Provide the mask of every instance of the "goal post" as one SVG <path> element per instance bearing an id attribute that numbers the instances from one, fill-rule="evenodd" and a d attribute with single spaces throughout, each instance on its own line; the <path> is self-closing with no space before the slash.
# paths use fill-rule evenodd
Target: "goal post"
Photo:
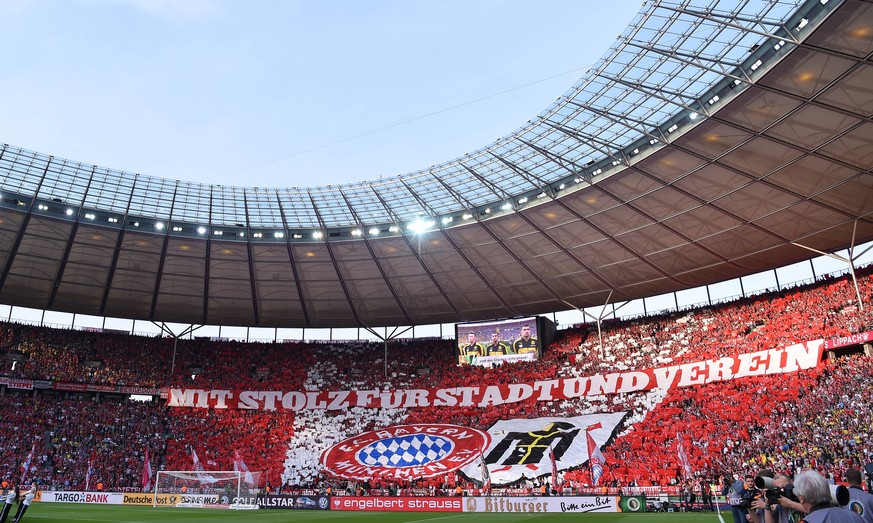
<path id="1" fill-rule="evenodd" d="M 157 471 L 153 496 L 153 507 L 230 508 L 239 509 L 258 508 L 255 500 L 257 493 L 253 486 L 245 482 L 245 473 L 241 471 Z"/>

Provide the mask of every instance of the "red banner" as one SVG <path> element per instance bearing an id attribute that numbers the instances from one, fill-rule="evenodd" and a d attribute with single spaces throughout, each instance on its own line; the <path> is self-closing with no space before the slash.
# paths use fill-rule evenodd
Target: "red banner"
<path id="1" fill-rule="evenodd" d="M 12 389 L 33 390 L 34 386 L 34 382 L 31 380 L 16 379 L 10 378 L 6 380 L 6 384 L 8 388 Z"/>
<path id="2" fill-rule="evenodd" d="M 71 391 L 80 392 L 85 392 L 89 389 L 87 384 L 70 383 L 60 382 L 56 382 L 53 387 L 57 390 Z"/>
<path id="3" fill-rule="evenodd" d="M 869 331 L 861 333 L 829 338 L 824 341 L 824 350 L 829 350 L 841 347 L 865 343 L 873 340 L 873 332 Z"/>
<path id="4" fill-rule="evenodd" d="M 459 497 L 372 497 L 339 496 L 331 498 L 331 510 L 379 511 L 441 512 L 463 512 L 463 498 Z"/>
<path id="5" fill-rule="evenodd" d="M 660 389 L 679 388 L 752 376 L 783 374 L 816 367 L 820 362 L 825 340 L 815 340 L 785 347 L 707 360 L 636 371 L 628 371 L 574 378 L 559 378 L 529 383 L 519 383 L 443 388 L 384 391 L 378 390 L 334 391 L 290 391 L 216 390 L 169 388 L 166 405 L 173 407 L 261 410 L 285 410 L 296 411 L 317 409 L 344 410 L 354 407 L 375 408 L 456 407 L 485 407 L 531 400 L 550 401 Z"/>

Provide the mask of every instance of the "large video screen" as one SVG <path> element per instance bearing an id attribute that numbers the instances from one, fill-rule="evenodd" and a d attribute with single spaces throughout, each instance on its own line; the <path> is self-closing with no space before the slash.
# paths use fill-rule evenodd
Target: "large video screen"
<path id="1" fill-rule="evenodd" d="M 492 365 L 515 361 L 536 360 L 542 353 L 537 317 L 462 324 L 456 325 L 456 351 L 459 364 Z"/>

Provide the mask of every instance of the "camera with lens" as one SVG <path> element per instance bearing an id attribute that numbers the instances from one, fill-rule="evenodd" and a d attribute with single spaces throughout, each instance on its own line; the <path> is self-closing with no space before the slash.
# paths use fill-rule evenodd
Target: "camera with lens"
<path id="1" fill-rule="evenodd" d="M 752 503 L 756 497 L 756 493 L 751 490 L 745 490 L 740 493 L 738 507 L 741 509 L 746 510 L 750 509 Z"/>
<path id="2" fill-rule="evenodd" d="M 755 480 L 755 487 L 763 492 L 768 506 L 780 503 L 778 501 L 781 496 L 795 502 L 799 501 L 797 497 L 794 493 L 794 484 L 788 484 L 783 487 L 776 486 L 772 478 L 759 476 Z"/>
<path id="3" fill-rule="evenodd" d="M 794 489 L 794 484 L 789 484 L 784 487 L 775 487 L 764 491 L 768 506 L 770 505 L 778 504 L 778 500 L 780 497 L 784 497 L 792 501 L 798 502 L 799 500 L 793 491 Z"/>

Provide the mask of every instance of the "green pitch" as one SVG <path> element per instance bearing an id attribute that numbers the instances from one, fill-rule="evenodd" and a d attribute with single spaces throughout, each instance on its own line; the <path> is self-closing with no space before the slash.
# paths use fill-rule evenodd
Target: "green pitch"
<path id="1" fill-rule="evenodd" d="M 412 512 L 365 512 L 286 510 L 241 510 L 170 508 L 159 508 L 132 506 L 95 506 L 60 503 L 33 503 L 22 522 L 33 523 L 153 523 L 178 523 L 199 521 L 209 523 L 242 522 L 268 523 L 281 522 L 420 523 L 456 523 L 484 521 L 489 523 L 560 522 L 583 521 L 587 523 L 722 523 L 716 514 L 710 513 L 595 514 L 496 514 Z"/>

